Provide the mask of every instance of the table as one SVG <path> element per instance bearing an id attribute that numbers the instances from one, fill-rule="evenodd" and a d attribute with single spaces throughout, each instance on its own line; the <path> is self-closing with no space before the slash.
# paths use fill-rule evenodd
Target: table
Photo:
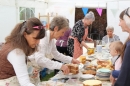
<path id="1" fill-rule="evenodd" d="M 51 80 L 52 80 L 68 77 L 66 78 L 70 78 L 70 75 L 65 75 L 61 72 L 58 73 L 58 74 L 51 78 Z M 102 81 L 102 86 L 111 86 L 111 85 L 110 81 Z M 94 53 L 96 54 L 95 58 L 101 57 L 103 55 L 100 53 Z M 97 59 L 94 59 L 92 62 L 92 64 L 97 65 Z M 78 77 L 78 81 L 79 80 L 80 74 L 76 74 L 78 75 L 74 75 L 71 77 Z M 87 53 L 82 54 L 86 56 L 87 56 Z M 74 81 L 74 85 L 71 86 L 75 86 L 76 81 L 75 83 Z M 80 86 L 82 86 L 82 84 L 77 85 Z M 111 59 L 111 57 L 108 58 Z"/>
<path id="2" fill-rule="evenodd" d="M 59 72 L 59 73 L 50 79 L 51 80 L 59 79 L 62 78 L 69 77 L 70 78 L 69 74 L 68 76 L 65 75 L 61 72 Z M 96 57 L 96 58 L 100 59 L 103 55 L 104 53 L 108 53 L 110 52 L 105 52 L 105 50 L 104 48 L 102 53 L 96 53 L 98 52 L 95 53 Z M 110 81 L 102 81 L 102 86 L 111 86 L 111 85 Z M 83 55 L 87 57 L 88 57 L 87 52 L 86 54 L 87 50 L 84 48 L 83 47 L 84 54 Z M 92 64 L 97 65 L 97 59 L 94 59 L 92 62 Z M 88 43 L 86 44 L 90 47 L 94 47 L 94 44 L 92 43 Z M 71 77 L 80 77 L 80 74 L 76 74 L 78 75 L 74 75 Z M 78 84 L 78 86 L 82 86 L 82 84 Z M 111 59 L 110 55 L 109 58 L 110 59 Z M 75 86 L 74 84 L 73 86 Z M 79 81 L 79 78 L 78 79 Z M 75 83 L 76 83 L 76 82 L 75 81 Z"/>

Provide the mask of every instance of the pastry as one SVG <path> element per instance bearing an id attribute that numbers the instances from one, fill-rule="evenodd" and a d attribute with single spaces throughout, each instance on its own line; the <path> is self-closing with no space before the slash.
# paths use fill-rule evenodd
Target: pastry
<path id="1" fill-rule="evenodd" d="M 86 70 L 81 72 L 84 74 L 89 74 L 96 75 L 96 71 L 92 70 Z"/>
<path id="2" fill-rule="evenodd" d="M 75 74 L 79 73 L 78 66 L 77 64 L 71 64 L 73 63 L 69 64 L 66 64 L 70 70 L 70 73 Z"/>
<path id="3" fill-rule="evenodd" d="M 84 64 L 86 63 L 86 56 L 80 56 L 79 58 L 81 63 Z"/>

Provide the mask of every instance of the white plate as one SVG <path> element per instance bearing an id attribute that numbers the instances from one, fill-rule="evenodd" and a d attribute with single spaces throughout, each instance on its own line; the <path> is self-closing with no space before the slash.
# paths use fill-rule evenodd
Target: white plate
<path id="1" fill-rule="evenodd" d="M 94 75 L 88 74 L 84 74 L 80 76 L 81 78 L 85 79 L 89 79 L 94 77 Z"/>
<path id="2" fill-rule="evenodd" d="M 101 57 L 103 58 L 98 58 L 99 60 L 104 61 L 109 60 L 109 58 L 105 58 Z"/>

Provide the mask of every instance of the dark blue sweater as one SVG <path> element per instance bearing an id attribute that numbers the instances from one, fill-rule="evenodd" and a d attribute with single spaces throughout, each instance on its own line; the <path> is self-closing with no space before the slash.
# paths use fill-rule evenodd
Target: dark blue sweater
<path id="1" fill-rule="evenodd" d="M 119 76 L 114 86 L 130 86 L 130 42 L 129 40 L 126 44 L 126 48 L 124 54 L 123 62 L 121 68 Z"/>

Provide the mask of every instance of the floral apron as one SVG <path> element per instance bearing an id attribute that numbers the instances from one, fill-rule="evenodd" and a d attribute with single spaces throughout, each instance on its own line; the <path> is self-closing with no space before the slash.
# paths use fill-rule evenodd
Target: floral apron
<path id="1" fill-rule="evenodd" d="M 82 45 L 81 45 L 76 37 L 75 38 L 71 36 L 68 38 L 70 38 L 74 39 L 74 47 L 73 58 L 77 59 L 77 58 L 83 54 L 83 50 Z M 88 34 L 88 29 L 85 29 L 85 33 L 83 37 L 83 40 L 84 42 Z"/>

